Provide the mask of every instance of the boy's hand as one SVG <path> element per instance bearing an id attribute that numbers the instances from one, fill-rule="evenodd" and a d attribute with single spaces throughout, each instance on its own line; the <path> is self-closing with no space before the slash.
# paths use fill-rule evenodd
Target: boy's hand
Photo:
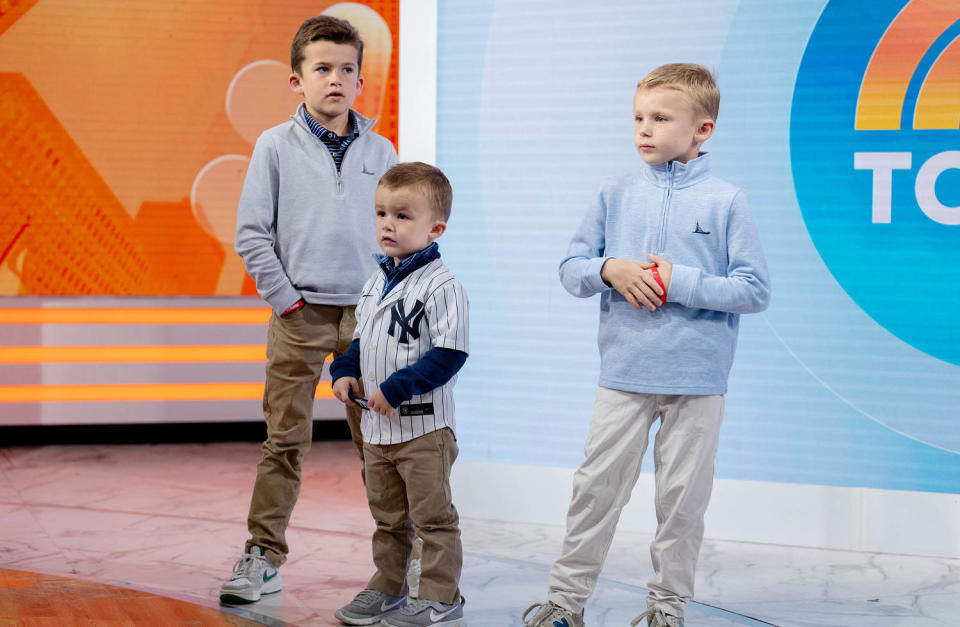
<path id="1" fill-rule="evenodd" d="M 669 292 L 672 275 L 672 264 L 661 257 L 650 253 L 649 258 L 655 263 L 657 267 L 666 292 Z"/>
<path id="2" fill-rule="evenodd" d="M 286 317 L 305 306 L 305 302 L 301 297 L 300 299 L 281 313 L 280 315 L 281 319 Z"/>
<path id="3" fill-rule="evenodd" d="M 394 409 L 387 401 L 378 387 L 369 397 L 367 403 L 371 410 L 386 417 L 391 418 L 395 417 L 395 413 Z"/>
<path id="4" fill-rule="evenodd" d="M 356 378 L 347 376 L 339 378 L 332 384 L 332 391 L 337 399 L 344 403 L 355 404 L 349 397 L 350 393 L 357 395 L 359 394 L 359 384 Z"/>
<path id="5" fill-rule="evenodd" d="M 612 286 L 637 310 L 647 309 L 653 311 L 662 304 L 660 296 L 663 292 L 648 269 L 656 264 L 636 260 L 611 258 L 606 261 L 601 270 L 601 278 Z"/>

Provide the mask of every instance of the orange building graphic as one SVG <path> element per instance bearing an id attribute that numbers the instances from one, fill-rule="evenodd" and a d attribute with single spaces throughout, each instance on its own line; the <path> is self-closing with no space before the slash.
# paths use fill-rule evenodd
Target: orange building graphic
<path id="1" fill-rule="evenodd" d="M 0 189 L 4 189 L 3 220 L 0 224 L 0 241 L 7 252 L 5 263 L 21 279 L 21 294 L 142 294 L 150 273 L 149 264 L 134 236 L 133 221 L 24 76 L 5 72 L 0 76 L 0 143 L 4 156 L 4 166 L 0 171 Z"/>
<path id="2" fill-rule="evenodd" d="M 380 120 L 375 130 L 397 143 L 397 66 L 398 2 L 285 1 L 249 0 L 231 7 L 230 20 L 223 20 L 223 3 L 172 0 L 168 4 L 135 0 L 104 7 L 53 0 L 0 0 L 0 295 L 126 295 L 143 296 L 256 294 L 232 247 L 236 205 L 253 142 L 262 130 L 285 121 L 299 103 L 287 86 L 289 43 L 298 25 L 308 17 L 324 12 L 348 19 L 358 27 L 365 42 L 364 61 L 365 89 L 353 106 L 363 114 Z"/>
<path id="3" fill-rule="evenodd" d="M 14 22 L 35 4 L 38 0 L 0 0 L 0 35 L 14 23 Z"/>

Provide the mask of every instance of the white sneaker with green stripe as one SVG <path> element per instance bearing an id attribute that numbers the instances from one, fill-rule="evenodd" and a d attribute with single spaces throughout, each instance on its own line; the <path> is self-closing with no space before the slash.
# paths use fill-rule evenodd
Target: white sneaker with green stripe
<path id="1" fill-rule="evenodd" d="M 264 557 L 262 549 L 258 546 L 252 546 L 247 553 L 241 556 L 234 565 L 233 572 L 230 578 L 222 584 L 220 591 L 220 599 L 221 603 L 236 604 L 251 603 L 259 600 L 263 594 L 279 592 L 282 586 L 279 570 L 271 566 Z"/>

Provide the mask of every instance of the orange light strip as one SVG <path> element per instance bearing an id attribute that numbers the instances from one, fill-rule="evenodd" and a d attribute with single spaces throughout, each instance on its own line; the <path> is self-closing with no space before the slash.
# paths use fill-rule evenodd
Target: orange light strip
<path id="1" fill-rule="evenodd" d="M 272 310 L 265 308 L 12 308 L 0 309 L 0 324 L 199 324 L 264 324 L 268 322 Z"/>
<path id="2" fill-rule="evenodd" d="M 120 384 L 98 385 L 20 385 L 0 386 L 0 402 L 9 403 L 73 402 L 158 401 L 250 400 L 260 400 L 263 394 L 263 383 L 192 383 L 188 384 Z M 317 398 L 334 398 L 330 382 L 321 382 L 317 389 Z"/>
<path id="3" fill-rule="evenodd" d="M 13 364 L 40 363 L 99 363 L 136 362 L 144 363 L 199 362 L 266 362 L 265 345 L 227 345 L 219 346 L 197 345 L 173 345 L 171 346 L 44 346 L 0 347 L 0 363 Z"/>

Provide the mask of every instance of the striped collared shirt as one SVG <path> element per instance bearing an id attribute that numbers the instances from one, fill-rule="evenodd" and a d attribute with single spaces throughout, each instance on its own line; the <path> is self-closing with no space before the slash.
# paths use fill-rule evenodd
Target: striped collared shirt
<path id="1" fill-rule="evenodd" d="M 350 111 L 349 116 L 350 133 L 345 136 L 340 136 L 324 127 L 315 120 L 305 108 L 303 110 L 305 120 L 311 131 L 328 149 L 335 163 L 338 172 L 340 172 L 343 159 L 347 148 L 356 138 L 359 134 L 359 129 L 358 122 L 355 116 Z"/>

